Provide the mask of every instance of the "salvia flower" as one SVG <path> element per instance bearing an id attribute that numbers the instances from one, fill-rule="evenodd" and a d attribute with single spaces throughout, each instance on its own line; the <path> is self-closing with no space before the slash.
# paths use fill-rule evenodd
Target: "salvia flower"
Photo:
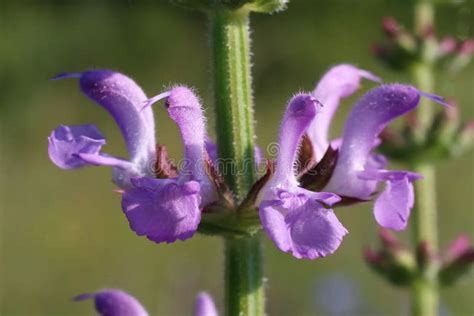
<path id="1" fill-rule="evenodd" d="M 384 157 L 373 151 L 380 143 L 379 134 L 391 121 L 415 108 L 418 104 L 421 96 L 426 96 L 439 103 L 445 104 L 441 97 L 424 93 L 411 86 L 399 84 L 382 85 L 373 89 L 367 93 L 357 102 L 348 118 L 341 138 L 330 140 L 328 134 L 332 118 L 342 98 L 347 97 L 358 89 L 362 78 L 380 81 L 377 77 L 370 73 L 350 65 L 339 65 L 330 70 L 318 84 L 312 94 L 299 94 L 290 101 L 281 126 L 278 154 L 274 173 L 260 193 L 259 213 L 264 228 L 277 247 L 286 252 L 290 252 L 297 258 L 306 258 L 313 259 L 333 253 L 339 246 L 347 231 L 337 219 L 334 212 L 326 207 L 375 199 L 374 208 L 375 219 L 383 227 L 400 230 L 405 228 L 414 202 L 413 181 L 419 179 L 420 175 L 407 171 L 394 171 L 385 169 L 387 162 Z M 301 170 L 300 164 L 307 148 L 298 153 L 298 148 L 303 141 L 310 142 L 312 149 L 312 167 Z M 379 194 L 379 186 L 385 183 L 385 189 Z M 317 182 L 316 186 L 311 181 Z"/>
<path id="2" fill-rule="evenodd" d="M 173 242 L 177 239 L 184 240 L 193 236 L 197 229 L 201 219 L 201 208 L 217 199 L 217 193 L 207 174 L 205 164 L 206 160 L 205 145 L 206 138 L 204 117 L 200 102 L 194 93 L 186 87 L 179 86 L 173 88 L 169 91 L 149 100 L 145 106 L 145 108 L 162 98 L 166 98 L 166 107 L 169 115 L 179 128 L 184 145 L 184 165 L 176 178 L 168 179 L 158 179 L 150 177 L 132 178 L 133 187 L 125 190 L 122 201 L 122 208 L 130 223 L 131 228 L 140 236 L 144 235 L 151 240 L 157 242 Z"/>
<path id="3" fill-rule="evenodd" d="M 299 187 L 295 172 L 295 166 L 297 158 L 298 146 L 305 131 L 316 115 L 316 108 L 318 104 L 315 98 L 309 94 L 298 94 L 290 100 L 280 128 L 279 145 L 280 149 L 277 158 L 275 171 L 272 177 L 261 191 L 261 202 L 259 206 L 259 213 L 263 227 L 276 246 L 283 251 L 292 253 L 294 257 L 312 259 L 332 254 L 338 247 L 347 231 L 338 220 L 333 211 L 324 205 L 330 205 L 340 200 L 338 196 L 332 193 L 314 192 Z"/>
<path id="4" fill-rule="evenodd" d="M 202 208 L 216 199 L 215 187 L 207 175 L 206 163 L 208 155 L 205 150 L 206 131 L 203 113 L 199 100 L 191 90 L 185 87 L 177 86 L 149 100 L 141 89 L 134 81 L 122 74 L 107 70 L 81 72 L 58 75 L 55 79 L 79 77 L 81 90 L 90 98 L 106 109 L 114 118 L 121 131 L 127 145 L 129 159 L 118 158 L 101 152 L 105 139 L 95 125 L 60 126 L 54 130 L 49 138 L 49 156 L 56 165 L 64 169 L 78 168 L 88 165 L 104 165 L 113 167 L 113 180 L 122 189 L 122 208 L 133 230 L 139 235 L 144 235 L 156 242 L 172 242 L 178 239 L 185 240 L 195 233 L 200 222 Z M 168 160 L 165 149 L 155 144 L 155 127 L 152 109 L 149 105 L 165 97 L 168 115 L 179 127 L 184 144 L 185 157 L 182 169 L 178 172 Z"/>
<path id="5" fill-rule="evenodd" d="M 378 137 L 381 132 L 391 121 L 415 108 L 418 104 L 422 94 L 441 102 L 437 96 L 433 96 L 422 93 L 412 86 L 397 84 L 379 86 L 371 90 L 358 101 L 350 114 L 343 131 L 342 142 L 334 171 L 324 190 L 335 193 L 341 196 L 362 200 L 369 200 L 377 191 L 377 184 L 383 181 L 386 185 L 385 189 L 375 201 L 374 214 L 377 221 L 383 227 L 400 230 L 405 228 L 414 202 L 414 195 L 412 182 L 422 176 L 411 172 L 403 171 L 391 171 L 384 169 L 385 165 L 384 159 L 372 153 L 378 142 Z"/>
<path id="6" fill-rule="evenodd" d="M 139 176 L 152 175 L 153 171 L 152 164 L 155 158 L 155 131 L 153 113 L 151 107 L 142 111 L 143 103 L 147 98 L 144 92 L 133 80 L 122 74 L 108 70 L 96 70 L 79 73 L 68 73 L 60 75 L 52 79 L 58 79 L 74 77 L 79 78 L 80 87 L 83 93 L 110 113 L 119 127 L 125 140 L 130 159 L 119 158 L 101 152 L 101 147 L 107 143 L 98 128 L 93 125 L 81 125 L 69 126 L 61 125 L 54 130 L 48 139 L 49 145 L 48 149 L 50 160 L 62 169 L 74 169 L 89 165 L 102 166 L 111 166 L 113 170 L 113 180 L 120 187 L 130 186 L 130 178 Z"/>
<path id="7" fill-rule="evenodd" d="M 414 109 L 418 104 L 421 96 L 426 96 L 437 102 L 444 104 L 442 98 L 421 92 L 412 86 L 399 84 L 383 85 L 373 89 L 365 95 L 357 102 L 349 116 L 345 125 L 342 137 L 334 140 L 328 140 L 328 132 L 333 115 L 342 97 L 346 97 L 353 93 L 359 88 L 361 78 L 367 78 L 376 81 L 381 81 L 375 75 L 350 65 L 338 65 L 329 70 L 317 85 L 313 94 L 323 106 L 312 122 L 306 133 L 307 137 L 312 145 L 316 162 L 320 162 L 330 145 L 332 150 L 338 150 L 337 160 L 328 181 L 321 189 L 325 191 L 335 193 L 342 197 L 344 201 L 362 201 L 370 200 L 377 191 L 377 183 L 386 182 L 386 188 L 376 199 L 374 210 L 376 220 L 383 227 L 399 230 L 406 228 L 409 215 L 414 202 L 414 196 L 412 182 L 422 177 L 414 173 L 405 171 L 391 171 L 384 169 L 387 163 L 386 158 L 373 151 L 380 142 L 379 135 L 386 126 L 396 118 Z"/>

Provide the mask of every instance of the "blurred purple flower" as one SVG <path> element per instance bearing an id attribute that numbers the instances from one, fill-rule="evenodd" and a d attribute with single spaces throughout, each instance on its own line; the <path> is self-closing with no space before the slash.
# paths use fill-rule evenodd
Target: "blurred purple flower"
<path id="1" fill-rule="evenodd" d="M 82 301 L 88 299 L 93 299 L 94 301 L 96 310 L 100 316 L 148 316 L 147 312 L 137 299 L 122 290 L 116 289 L 107 289 L 92 293 L 81 294 L 73 299 L 76 301 Z M 211 296 L 205 292 L 201 292 L 196 298 L 194 309 L 193 316 L 219 316 Z"/>
<path id="2" fill-rule="evenodd" d="M 88 293 L 80 295 L 74 298 L 75 301 L 80 301 L 88 299 L 94 299 L 96 311 L 102 316 L 148 316 L 147 312 L 137 299 L 123 291 L 116 289 L 106 289 L 93 293 Z"/>
<path id="3" fill-rule="evenodd" d="M 207 293 L 205 292 L 201 292 L 196 298 L 194 309 L 193 316 L 218 316 L 218 313 L 215 305 L 213 301 L 211 296 Z"/>

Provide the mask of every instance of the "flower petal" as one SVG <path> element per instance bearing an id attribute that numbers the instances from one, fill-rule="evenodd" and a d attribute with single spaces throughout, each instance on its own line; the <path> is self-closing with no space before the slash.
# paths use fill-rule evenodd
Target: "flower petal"
<path id="1" fill-rule="evenodd" d="M 218 316 L 217 310 L 212 298 L 209 294 L 205 292 L 201 292 L 197 297 L 195 303 L 193 316 Z"/>
<path id="2" fill-rule="evenodd" d="M 196 231 L 201 218 L 200 203 L 200 187 L 198 182 L 194 181 L 189 181 L 181 184 L 171 180 L 167 181 L 159 180 L 150 181 L 134 181 L 136 187 L 126 190 L 123 195 L 122 202 L 122 208 L 129 221 L 131 229 L 141 236 L 146 235 L 149 239 L 158 243 L 163 242 L 173 242 L 177 239 L 184 240 L 190 238 Z"/>
<path id="3" fill-rule="evenodd" d="M 199 181 L 201 188 L 202 205 L 204 206 L 217 200 L 217 195 L 214 184 L 210 180 L 206 171 L 204 151 L 205 152 L 206 131 L 204 114 L 202 107 L 198 98 L 191 89 L 183 86 L 177 86 L 170 90 L 169 96 L 167 99 L 166 104 L 169 116 L 177 125 L 180 131 L 184 145 L 185 159 L 186 162 L 180 172 L 180 179 L 193 180 Z"/>
<path id="4" fill-rule="evenodd" d="M 382 227 L 398 230 L 405 230 L 414 200 L 414 194 L 412 182 L 423 177 L 418 174 L 406 171 L 381 170 L 366 170 L 358 173 L 359 178 L 371 181 L 385 181 L 386 185 L 385 189 L 377 198 L 374 207 L 374 214 L 377 221 Z"/>
<path id="5" fill-rule="evenodd" d="M 294 168 L 296 163 L 298 147 L 305 131 L 316 115 L 316 110 L 317 100 L 309 94 L 300 93 L 294 96 L 290 101 L 281 124 L 278 145 L 279 150 L 276 163 L 276 168 L 275 173 L 269 185 L 280 182 L 281 183 L 291 182 L 296 184 L 296 180 Z"/>
<path id="6" fill-rule="evenodd" d="M 405 178 L 401 180 L 387 181 L 385 190 L 380 195 L 375 202 L 374 209 L 374 215 L 377 222 L 383 227 L 399 231 L 406 228 L 410 214 L 414 201 L 414 192 L 412 184 L 408 178 Z"/>
<path id="7" fill-rule="evenodd" d="M 402 115 L 415 108 L 419 102 L 420 94 L 418 90 L 411 86 L 398 84 L 384 85 L 371 90 L 357 102 L 348 119 L 343 132 L 343 141 L 339 153 L 337 164 L 332 177 L 324 190 L 333 192 L 339 195 L 367 200 L 372 194 L 376 188 L 376 181 L 369 181 L 361 179 L 358 173 L 374 166 L 373 156 L 370 155 L 373 148 L 377 143 L 378 136 L 385 126 L 397 117 Z M 384 161 L 379 161 L 381 166 Z"/>
<path id="8" fill-rule="evenodd" d="M 100 152 L 101 148 L 106 142 L 104 137 L 98 129 L 93 125 L 76 125 L 72 126 L 60 125 L 54 130 L 48 138 L 48 153 L 52 162 L 62 169 L 73 169 L 82 167 L 88 164 L 76 155 L 82 153 L 91 154 L 97 154 Z"/>
<path id="9" fill-rule="evenodd" d="M 265 230 L 277 247 L 283 251 L 292 253 L 295 258 L 302 258 L 313 259 L 326 256 L 333 253 L 340 245 L 343 237 L 347 234 L 347 230 L 342 226 L 332 210 L 326 209 L 320 204 L 306 195 L 301 193 L 297 194 L 286 192 L 286 194 L 280 195 L 278 199 L 264 201 L 260 206 L 260 217 Z"/>
<path id="10" fill-rule="evenodd" d="M 359 69 L 349 64 L 341 64 L 330 69 L 321 79 L 313 91 L 313 95 L 322 105 L 322 107 L 311 124 L 308 128 L 307 133 L 314 147 L 314 151 L 316 156 L 316 161 L 321 160 L 325 153 L 329 144 L 328 135 L 331 121 L 338 107 L 341 100 L 351 95 L 359 89 L 361 79 L 365 78 L 373 81 L 380 82 L 379 78 L 367 71 Z"/>
<path id="11" fill-rule="evenodd" d="M 106 109 L 114 118 L 120 128 L 126 142 L 131 161 L 134 163 L 140 163 L 154 158 L 155 150 L 154 120 L 152 109 L 148 108 L 142 111 L 143 102 L 148 99 L 142 89 L 130 78 L 120 73 L 108 70 L 95 70 L 82 73 L 80 80 L 80 86 L 82 91 L 91 99 Z"/>
<path id="12" fill-rule="evenodd" d="M 140 304 L 138 300 L 125 292 L 117 289 L 108 289 L 90 294 L 83 294 L 76 297 L 75 300 L 80 301 L 87 299 L 94 299 L 97 312 L 102 316 L 147 316 L 148 314 L 144 307 Z"/>

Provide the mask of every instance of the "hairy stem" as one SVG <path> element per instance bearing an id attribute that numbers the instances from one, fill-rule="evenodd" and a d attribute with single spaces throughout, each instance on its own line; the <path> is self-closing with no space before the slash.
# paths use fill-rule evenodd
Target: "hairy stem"
<path id="1" fill-rule="evenodd" d="M 226 314 L 234 316 L 243 315 L 264 315 L 264 297 L 263 278 L 262 255 L 262 245 L 260 235 L 250 238 L 227 239 L 225 243 L 225 277 L 226 281 L 225 290 L 225 296 Z"/>
<path id="2" fill-rule="evenodd" d="M 237 201 L 242 200 L 256 179 L 254 165 L 254 150 L 253 105 L 251 85 L 250 59 L 249 12 L 245 10 L 228 11 L 223 9 L 210 12 L 211 28 L 211 41 L 214 95 L 216 114 L 217 139 L 218 151 L 220 160 L 219 167 L 227 183 L 233 191 Z M 260 235 L 244 238 L 226 238 L 225 243 L 225 301 L 226 315 L 232 316 L 249 315 L 259 316 L 264 314 L 264 301 L 262 255 L 262 247 Z"/>
<path id="3" fill-rule="evenodd" d="M 438 240 L 436 198 L 436 183 L 434 166 L 420 161 L 415 163 L 412 167 L 414 171 L 423 175 L 424 179 L 414 182 L 416 200 L 413 212 L 413 220 L 414 242 L 416 247 L 425 241 L 433 251 L 437 250 Z M 426 33 L 431 31 L 434 25 L 434 8 L 431 0 L 418 0 L 415 9 L 415 30 L 421 38 L 425 38 L 421 50 L 420 61 L 413 66 L 413 76 L 416 86 L 421 90 L 427 92 L 433 92 L 435 83 L 433 67 L 431 38 L 426 38 Z M 433 267 L 433 263 L 429 263 L 426 267 L 419 267 L 418 278 L 412 286 L 412 314 L 418 316 L 437 316 L 439 298 L 436 267 Z M 417 135 L 420 141 L 425 141 L 427 131 L 433 120 L 433 108 L 428 99 L 423 97 L 417 111 L 418 131 Z"/>
<path id="4" fill-rule="evenodd" d="M 243 198 L 255 180 L 254 161 L 254 152 L 253 103 L 251 86 L 250 61 L 249 12 L 245 10 L 231 11 L 219 10 L 212 13 L 211 22 L 211 34 L 214 97 L 216 109 L 217 122 L 216 120 L 218 149 L 221 162 L 220 167 L 226 181 L 231 187 L 239 200 Z"/>

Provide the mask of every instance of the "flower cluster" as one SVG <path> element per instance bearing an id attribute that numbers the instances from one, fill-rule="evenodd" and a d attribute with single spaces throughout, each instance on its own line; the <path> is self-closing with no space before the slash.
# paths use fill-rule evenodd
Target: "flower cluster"
<path id="1" fill-rule="evenodd" d="M 341 100 L 353 94 L 359 87 L 362 78 L 380 82 L 373 74 L 350 65 L 338 65 L 325 74 L 312 93 L 299 93 L 290 100 L 282 121 L 276 163 L 248 194 L 255 194 L 250 207 L 268 235 L 278 248 L 296 257 L 313 259 L 331 254 L 338 248 L 347 232 L 330 207 L 375 199 L 374 212 L 377 222 L 383 227 L 400 230 L 406 227 L 414 199 L 412 182 L 421 176 L 411 172 L 386 170 L 386 159 L 373 150 L 380 144 L 379 135 L 387 124 L 416 107 L 422 95 L 442 103 L 439 97 L 421 92 L 411 86 L 399 84 L 381 85 L 366 93 L 355 105 L 347 120 L 341 138 L 329 141 L 328 136 L 331 120 Z M 115 157 L 101 152 L 106 140 L 95 125 L 60 126 L 54 130 L 49 138 L 49 157 L 59 167 L 65 169 L 79 168 L 88 165 L 113 167 L 113 180 L 122 194 L 122 208 L 134 232 L 157 243 L 184 240 L 194 235 L 210 206 L 217 203 L 222 196 L 219 171 L 212 165 L 216 158 L 216 147 L 207 135 L 203 110 L 199 99 L 191 89 L 183 86 L 176 86 L 150 99 L 134 81 L 122 74 L 107 70 L 97 70 L 80 73 L 61 74 L 55 79 L 77 77 L 84 94 L 104 108 L 113 116 L 126 142 L 129 155 L 128 159 Z M 164 146 L 156 145 L 154 120 L 151 104 L 163 99 L 168 115 L 179 128 L 184 147 L 184 163 L 179 169 L 170 162 Z M 220 212 L 234 215 L 238 207 Z M 385 183 L 385 189 L 379 194 L 379 184 Z"/>
<path id="2" fill-rule="evenodd" d="M 407 69 L 414 63 L 420 62 L 423 46 L 427 47 L 428 54 L 422 58 L 428 58 L 431 63 L 439 62 L 445 65 L 447 70 L 452 72 L 456 72 L 464 68 L 469 64 L 474 54 L 474 38 L 468 38 L 460 40 L 450 35 L 438 39 L 432 25 L 428 25 L 422 30 L 420 30 L 421 34 L 413 34 L 407 30 L 392 17 L 384 17 L 382 21 L 382 29 L 387 37 L 384 42 L 373 44 L 372 49 L 375 56 L 394 69 Z"/>
<path id="3" fill-rule="evenodd" d="M 413 284 L 416 280 L 418 276 L 417 269 L 420 267 L 427 270 L 427 264 L 434 264 L 437 268 L 434 273 L 438 276 L 439 284 L 443 286 L 450 286 L 461 280 L 470 270 L 474 259 L 474 248 L 470 242 L 469 237 L 465 234 L 461 234 L 450 243 L 446 248 L 441 251 L 434 251 L 427 242 L 424 241 L 417 245 L 416 251 L 412 251 L 387 230 L 381 229 L 379 234 L 380 244 L 379 249 L 367 248 L 364 254 L 367 262 L 375 271 L 383 276 L 393 284 L 399 286 L 405 286 Z"/>
<path id="4" fill-rule="evenodd" d="M 148 316 L 147 312 L 137 299 L 122 290 L 116 289 L 107 289 L 92 293 L 81 294 L 73 299 L 77 301 L 82 301 L 88 299 L 94 299 L 96 310 L 101 316 Z M 193 316 L 218 316 L 217 310 L 210 295 L 202 291 L 196 298 L 194 309 Z"/>

